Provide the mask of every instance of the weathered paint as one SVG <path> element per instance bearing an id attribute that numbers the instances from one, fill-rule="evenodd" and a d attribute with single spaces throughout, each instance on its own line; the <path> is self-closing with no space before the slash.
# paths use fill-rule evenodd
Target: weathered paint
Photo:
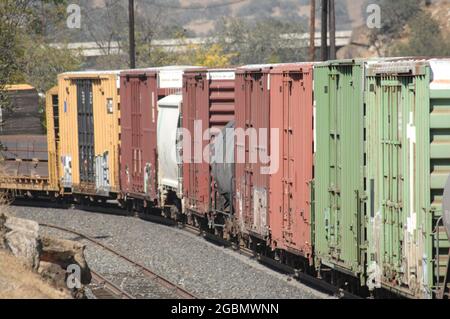
<path id="1" fill-rule="evenodd" d="M 276 67 L 270 72 L 271 78 L 270 107 L 270 128 L 279 129 L 279 137 L 278 141 L 279 147 L 278 154 L 270 154 L 274 157 L 278 155 L 279 169 L 270 175 L 269 188 L 269 223 L 273 248 L 286 250 L 297 255 L 301 255 L 312 259 L 311 216 L 310 200 L 311 202 L 310 185 L 313 178 L 313 67 L 309 64 L 293 64 Z"/>
<path id="2" fill-rule="evenodd" d="M 153 69 L 148 70 L 135 70 L 122 72 L 120 77 L 121 85 L 120 91 L 121 105 L 121 172 L 120 176 L 121 180 L 121 189 L 124 194 L 130 197 L 141 197 L 151 201 L 155 200 L 157 196 L 157 183 L 156 179 L 157 155 L 157 144 L 156 137 L 157 115 L 158 87 L 157 71 Z"/>
<path id="3" fill-rule="evenodd" d="M 236 215 L 242 232 L 265 240 L 269 239 L 270 231 L 268 206 L 269 202 L 269 174 L 261 174 L 261 169 L 267 165 L 261 162 L 259 155 L 262 151 L 266 155 L 270 155 L 270 142 L 268 129 L 270 129 L 270 78 L 271 66 L 265 66 L 261 68 L 257 66 L 248 66 L 237 69 L 236 74 L 236 116 L 236 131 L 242 130 L 247 133 L 245 140 L 237 140 L 235 146 L 235 173 L 236 195 L 235 199 Z M 260 141 L 259 135 L 261 131 L 266 141 Z M 253 131 L 253 138 L 251 138 L 251 131 Z"/>
<path id="4" fill-rule="evenodd" d="M 59 154 L 61 163 L 59 175 L 63 177 L 62 184 L 72 188 L 75 193 L 98 195 L 109 195 L 101 189 L 96 189 L 95 178 L 91 172 L 95 172 L 95 157 L 102 156 L 107 152 L 109 172 L 110 193 L 119 193 L 119 148 L 120 142 L 119 138 L 120 130 L 119 120 L 120 116 L 119 71 L 93 71 L 91 72 L 81 72 L 65 73 L 58 76 L 58 82 L 60 133 Z M 92 96 L 79 94 L 77 87 L 82 81 L 90 82 L 92 87 Z M 93 127 L 94 155 L 89 152 L 90 136 Z M 92 115 L 89 109 L 80 110 L 79 106 L 84 103 L 85 107 L 92 103 Z M 86 175 L 83 182 L 80 175 L 81 170 Z M 80 154 L 80 148 L 83 150 L 84 154 Z M 81 144 L 79 138 L 84 138 Z M 81 100 L 76 96 L 81 95 Z M 84 160 L 80 161 L 83 156 Z"/>
<path id="5" fill-rule="evenodd" d="M 365 190 L 364 183 L 364 110 L 363 104 L 364 90 L 364 62 L 350 61 L 329 62 L 315 66 L 314 75 L 314 91 L 316 107 L 316 144 L 317 150 L 315 160 L 315 214 L 314 218 L 315 226 L 315 251 L 317 266 L 321 264 L 358 276 L 364 272 L 365 259 L 364 218 L 365 220 L 364 207 Z"/>
<path id="6" fill-rule="evenodd" d="M 0 172 L 0 189 L 20 190 L 25 191 L 49 191 L 54 192 L 58 190 L 57 185 L 51 183 L 49 173 L 50 161 L 47 145 L 47 139 L 45 135 L 6 135 L 0 137 L 0 142 L 2 146 L 2 150 L 0 153 L 0 159 L 2 166 Z"/>
<path id="7" fill-rule="evenodd" d="M 213 210 L 213 183 L 211 177 L 210 164 L 203 159 L 203 149 L 208 154 L 209 145 L 214 135 L 228 123 L 234 119 L 234 69 L 198 69 L 187 71 L 184 75 L 183 86 L 182 127 L 190 132 L 191 140 L 183 139 L 183 158 L 189 157 L 189 160 L 183 162 L 183 205 L 185 210 L 203 216 Z M 212 138 L 202 139 L 202 135 L 206 129 L 214 129 L 216 133 L 212 132 Z M 195 122 L 201 123 L 202 128 L 195 130 Z M 195 150 L 197 149 L 202 150 L 197 157 Z M 189 155 L 185 154 L 188 148 L 192 149 Z M 195 134 L 199 135 L 194 139 Z"/>
<path id="8" fill-rule="evenodd" d="M 48 156 L 48 160 L 49 182 L 51 186 L 54 190 L 59 190 L 59 156 L 58 152 L 59 144 L 59 108 L 58 87 L 53 87 L 53 88 L 46 92 L 46 118 L 47 136 Z"/>
<path id="9" fill-rule="evenodd" d="M 368 139 L 367 143 L 368 221 L 368 262 L 371 267 L 369 274 L 370 284 L 390 289 L 409 297 L 428 298 L 432 296 L 438 282 L 442 282 L 447 263 L 449 243 L 443 227 L 437 227 L 437 221 L 442 215 L 442 197 L 446 179 L 450 173 L 450 81 L 450 60 L 412 61 L 373 64 L 369 67 L 367 85 L 367 113 L 366 122 Z"/>

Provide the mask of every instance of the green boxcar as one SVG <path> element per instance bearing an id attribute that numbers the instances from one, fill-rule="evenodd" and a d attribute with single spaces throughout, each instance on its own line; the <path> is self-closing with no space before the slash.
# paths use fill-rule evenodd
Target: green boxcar
<path id="1" fill-rule="evenodd" d="M 323 265 L 362 279 L 365 269 L 365 220 L 364 207 L 365 203 L 364 160 L 364 96 L 365 62 L 349 60 L 347 61 L 333 61 L 316 65 L 314 73 L 315 84 L 316 118 L 315 134 L 316 138 L 315 178 L 314 190 L 315 194 L 314 231 L 316 262 L 317 267 Z"/>
<path id="2" fill-rule="evenodd" d="M 449 242 L 443 228 L 438 226 L 438 221 L 441 215 L 443 188 L 450 173 L 450 60 L 431 60 L 375 63 L 369 66 L 367 73 L 366 91 L 366 127 L 367 173 L 366 186 L 368 198 L 367 203 L 368 214 L 367 218 L 368 255 L 367 270 L 370 288 L 382 287 L 413 298 L 431 298 L 442 281 L 448 256 Z"/>

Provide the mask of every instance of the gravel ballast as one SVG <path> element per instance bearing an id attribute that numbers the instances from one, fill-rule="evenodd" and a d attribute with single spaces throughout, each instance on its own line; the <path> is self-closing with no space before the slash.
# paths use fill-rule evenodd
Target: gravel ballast
<path id="1" fill-rule="evenodd" d="M 234 299 L 240 298 L 283 299 L 318 299 L 330 297 L 272 270 L 247 257 L 241 255 L 229 249 L 223 248 L 208 242 L 200 237 L 179 229 L 145 221 L 136 218 L 101 214 L 70 209 L 34 208 L 13 206 L 8 209 L 10 214 L 18 217 L 31 219 L 41 223 L 46 223 L 72 229 L 98 240 L 122 254 L 183 287 L 201 298 Z M 148 287 L 149 283 L 132 269 L 130 265 L 100 248 L 88 246 L 86 256 L 89 266 L 124 288 L 144 286 L 140 291 L 149 291 Z M 159 291 L 153 293 L 141 293 L 140 298 L 158 298 L 173 297 Z M 56 234 L 60 237 L 84 241 L 69 234 L 43 228 L 43 232 Z"/>

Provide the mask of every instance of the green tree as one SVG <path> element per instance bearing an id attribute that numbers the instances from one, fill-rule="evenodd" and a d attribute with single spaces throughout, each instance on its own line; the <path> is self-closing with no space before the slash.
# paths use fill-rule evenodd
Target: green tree
<path id="1" fill-rule="evenodd" d="M 231 63 L 236 65 L 243 64 L 286 62 L 293 62 L 305 60 L 306 53 L 304 49 L 301 45 L 303 40 L 306 48 L 306 42 L 296 35 L 303 33 L 304 29 L 299 24 L 284 22 L 274 19 L 269 19 L 259 20 L 255 23 L 250 22 L 239 19 L 229 19 L 224 21 L 218 26 L 219 32 L 219 43 L 224 49 L 224 53 L 234 54 Z"/>
<path id="2" fill-rule="evenodd" d="M 409 32 L 407 32 L 408 36 L 408 40 L 406 43 L 402 43 L 395 45 L 392 51 L 393 55 L 404 56 L 447 56 L 450 52 L 450 45 L 448 41 L 441 31 L 439 25 L 432 17 L 430 13 L 426 12 L 422 12 L 411 20 L 408 25 Z"/>
<path id="3" fill-rule="evenodd" d="M 382 56 L 386 54 L 386 49 L 391 47 L 393 43 L 399 38 L 400 38 L 409 22 L 413 18 L 419 15 L 423 12 L 423 0 L 377 0 L 381 8 L 381 28 L 375 28 L 370 34 L 370 43 L 377 49 L 378 54 Z M 370 3 L 374 3 L 371 0 Z"/>

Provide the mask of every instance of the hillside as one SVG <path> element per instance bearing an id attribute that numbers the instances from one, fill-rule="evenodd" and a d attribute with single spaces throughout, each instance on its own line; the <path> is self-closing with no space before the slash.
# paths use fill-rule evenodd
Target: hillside
<path id="1" fill-rule="evenodd" d="M 136 1 L 136 10 L 138 15 L 147 20 L 160 20 L 167 24 L 183 28 L 193 35 L 201 35 L 214 34 L 216 23 L 225 17 L 240 18 L 247 20 L 255 20 L 263 18 L 270 18 L 299 23 L 307 30 L 310 13 L 310 0 L 155 0 L 142 2 Z M 348 30 L 361 24 L 363 17 L 363 1 L 345 0 L 336 0 L 337 30 Z M 103 10 L 112 4 L 121 6 L 120 13 L 126 14 L 127 1 L 123 0 L 116 1 L 104 0 L 80 0 L 82 7 L 89 13 L 99 10 Z M 317 0 L 317 17 L 320 17 L 320 0 Z M 126 19 L 126 15 L 117 19 L 118 24 Z M 86 22 L 91 23 L 93 19 L 89 16 Z M 320 19 L 318 18 L 316 27 L 320 27 Z"/>

